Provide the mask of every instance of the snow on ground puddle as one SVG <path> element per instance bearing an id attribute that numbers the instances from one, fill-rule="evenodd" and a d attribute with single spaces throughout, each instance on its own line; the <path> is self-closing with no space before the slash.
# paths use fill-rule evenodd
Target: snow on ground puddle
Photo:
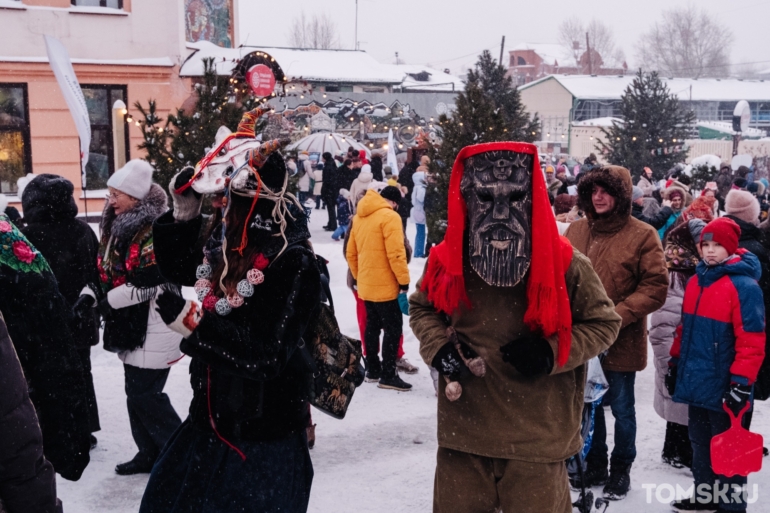
<path id="1" fill-rule="evenodd" d="M 436 447 L 436 400 L 428 368 L 419 358 L 418 343 L 404 318 L 405 346 L 406 357 L 421 369 L 417 375 L 401 375 L 415 387 L 408 394 L 379 389 L 375 384 L 365 383 L 358 389 L 345 419 L 341 422 L 313 409 L 317 440 L 311 452 L 315 473 L 309 508 L 310 513 L 327 513 L 335 511 L 354 511 L 360 513 L 427 512 L 432 510 L 432 494 Z M 149 476 L 117 476 L 114 471 L 115 464 L 131 459 L 136 451 L 130 431 L 125 399 L 122 364 L 115 355 L 97 346 L 92 349 L 92 364 L 102 430 L 96 434 L 100 444 L 91 452 L 91 462 L 79 482 L 70 482 L 57 477 L 57 488 L 66 513 L 136 513 Z M 631 471 L 632 487 L 626 500 L 608 505 L 607 512 L 671 512 L 667 502 L 659 502 L 658 497 L 667 500 L 677 485 L 686 490 L 693 482 L 688 469 L 678 470 L 662 463 L 660 457 L 666 424 L 654 411 L 652 404 L 654 392 L 652 354 L 650 350 L 648 368 L 637 376 L 636 384 L 637 424 L 637 459 Z M 316 252 L 330 261 L 331 287 L 340 328 L 344 333 L 359 338 L 354 299 L 346 284 L 347 267 L 342 254 L 342 243 L 332 241 L 329 233 L 321 229 L 327 220 L 325 211 L 313 210 L 311 221 L 312 241 Z M 172 368 L 165 389 L 178 413 L 184 419 L 192 396 L 188 370 L 190 359 L 185 358 Z M 770 488 L 761 485 L 770 482 L 770 458 L 766 458 L 764 470 L 749 477 L 750 498 L 752 485 L 759 485 L 757 502 L 749 506 L 749 512 L 770 512 Z M 751 430 L 770 438 L 770 405 L 758 401 Z M 416 259 L 411 263 L 412 289 L 423 270 L 425 259 Z M 652 502 L 647 502 L 648 491 L 642 485 L 665 485 L 650 491 Z M 612 416 L 607 409 L 609 440 L 613 431 Z M 413 242 L 415 227 L 410 223 L 408 227 L 409 238 Z M 595 496 L 601 496 L 601 487 L 593 489 Z"/>

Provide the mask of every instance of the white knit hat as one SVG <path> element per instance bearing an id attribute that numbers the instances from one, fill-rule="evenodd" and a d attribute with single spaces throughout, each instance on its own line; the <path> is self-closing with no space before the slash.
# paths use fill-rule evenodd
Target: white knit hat
<path id="1" fill-rule="evenodd" d="M 758 201 L 750 192 L 738 190 L 731 190 L 727 195 L 725 199 L 725 209 L 726 213 L 751 224 L 758 225 L 759 223 L 760 206 Z"/>
<path id="2" fill-rule="evenodd" d="M 107 187 L 111 187 L 139 200 L 143 199 L 149 192 L 153 182 L 152 177 L 154 170 L 152 166 L 146 161 L 142 159 L 133 159 L 127 163 L 110 177 L 107 183 Z"/>

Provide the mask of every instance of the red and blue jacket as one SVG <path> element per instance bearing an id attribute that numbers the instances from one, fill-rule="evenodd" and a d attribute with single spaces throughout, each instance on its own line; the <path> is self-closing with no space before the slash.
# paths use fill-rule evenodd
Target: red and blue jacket
<path id="1" fill-rule="evenodd" d="M 720 264 L 708 267 L 702 260 L 696 268 L 696 273 L 687 283 L 683 302 L 681 323 L 677 330 L 671 352 L 671 365 L 678 365 L 674 401 L 722 412 L 722 398 L 732 382 L 750 385 L 755 381 L 765 353 L 765 312 L 762 292 L 757 282 L 761 275 L 761 264 L 755 255 L 740 248 L 735 256 Z"/>

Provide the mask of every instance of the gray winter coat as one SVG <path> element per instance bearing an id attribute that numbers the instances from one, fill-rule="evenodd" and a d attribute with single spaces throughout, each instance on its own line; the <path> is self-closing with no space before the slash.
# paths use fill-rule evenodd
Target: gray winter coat
<path id="1" fill-rule="evenodd" d="M 668 362 L 671 357 L 670 350 L 673 344 L 675 330 L 680 322 L 684 291 L 683 285 L 677 280 L 672 279 L 664 305 L 651 315 L 651 327 L 649 333 L 649 339 L 654 353 L 655 383 L 654 409 L 659 416 L 667 421 L 683 425 L 688 425 L 688 405 L 680 403 L 674 403 L 666 389 L 664 379 L 668 371 Z"/>

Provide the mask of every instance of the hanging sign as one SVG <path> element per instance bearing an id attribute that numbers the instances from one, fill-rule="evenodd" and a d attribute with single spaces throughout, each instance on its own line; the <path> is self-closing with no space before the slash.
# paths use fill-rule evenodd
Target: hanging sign
<path id="1" fill-rule="evenodd" d="M 255 96 L 260 97 L 265 97 L 270 95 L 275 90 L 276 79 L 272 70 L 269 66 L 262 64 L 258 64 L 249 68 L 246 73 L 246 80 Z"/>

